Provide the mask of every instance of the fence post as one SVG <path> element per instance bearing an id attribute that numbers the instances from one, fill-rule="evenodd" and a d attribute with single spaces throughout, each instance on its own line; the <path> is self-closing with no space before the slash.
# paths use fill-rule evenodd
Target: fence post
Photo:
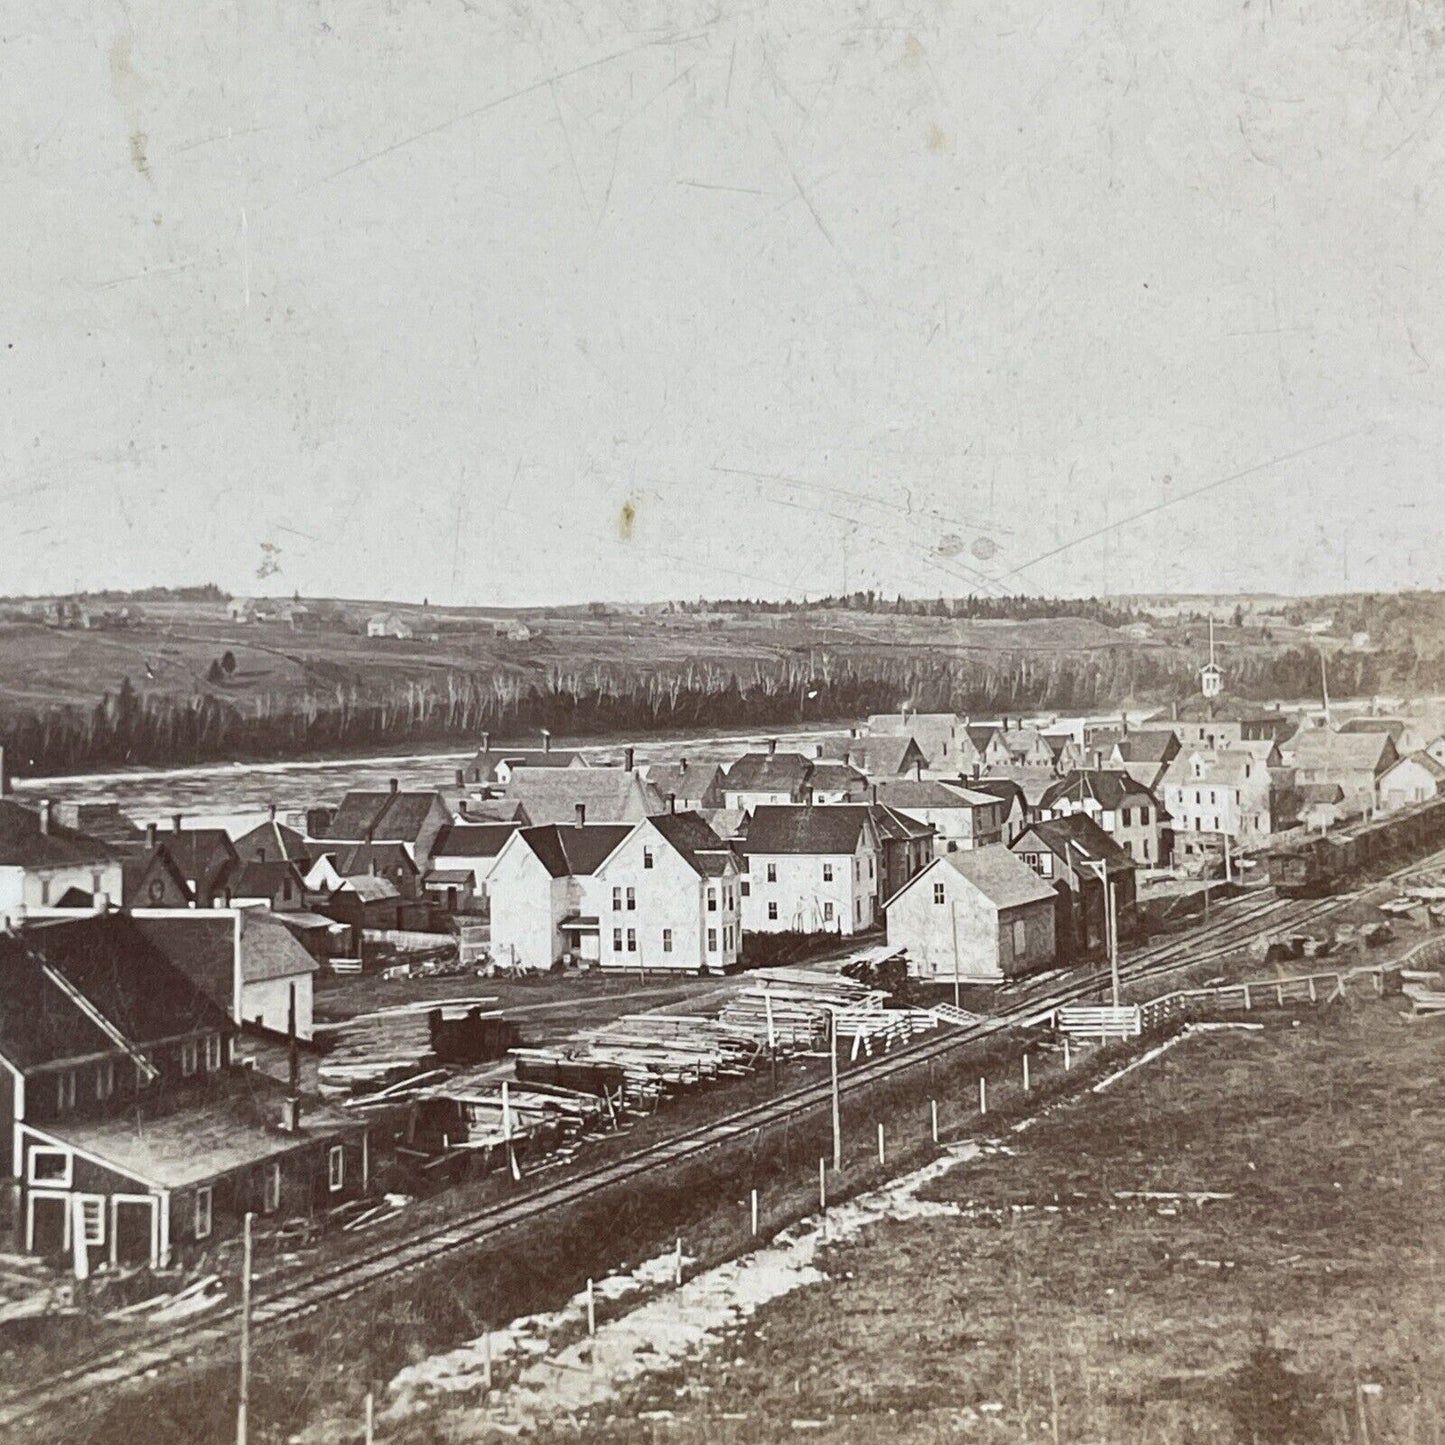
<path id="1" fill-rule="evenodd" d="M 886 1164 L 885 1147 L 885 1125 L 880 1121 L 877 1125 L 878 1155 L 880 1165 Z"/>
<path id="2" fill-rule="evenodd" d="M 1247 983 L 1243 985 L 1243 1002 L 1245 1011 L 1251 1011 L 1251 998 L 1249 985 Z"/>
<path id="3" fill-rule="evenodd" d="M 374 1439 L 374 1397 L 373 1392 L 369 1390 L 365 1397 L 364 1436 L 365 1445 L 373 1445 Z"/>
<path id="4" fill-rule="evenodd" d="M 586 1284 L 586 1303 L 587 1331 L 589 1338 L 595 1337 L 596 1329 L 594 1281 L 589 1277 Z"/>
<path id="5" fill-rule="evenodd" d="M 1023 1088 L 1026 1093 L 1030 1090 L 1030 1082 L 1029 1055 L 1025 1052 L 1022 1058 L 1022 1068 Z"/>
<path id="6" fill-rule="evenodd" d="M 1375 990 L 1378 995 L 1383 996 L 1384 989 L 1383 986 L 1383 968 L 1377 968 L 1374 979 L 1375 983 Z"/>
<path id="7" fill-rule="evenodd" d="M 679 1237 L 676 1242 L 675 1257 L 675 1267 L 674 1274 L 676 1287 L 680 1287 L 683 1282 L 683 1240 Z"/>
<path id="8" fill-rule="evenodd" d="M 1277 1005 L 1282 1006 L 1284 1002 L 1283 987 L 1282 981 L 1281 983 L 1277 983 L 1276 994 L 1277 992 Z"/>
<path id="9" fill-rule="evenodd" d="M 753 1188 L 751 1192 L 751 1231 L 754 1238 L 758 1237 L 759 1229 L 759 1197 L 757 1188 Z"/>
<path id="10" fill-rule="evenodd" d="M 483 1380 L 484 1392 L 490 1393 L 492 1386 L 492 1351 L 489 1326 L 483 1335 Z"/>
<path id="11" fill-rule="evenodd" d="M 1309 995 L 1311 1003 L 1317 1003 L 1317 994 L 1315 978 L 1312 975 L 1309 980 Z"/>
<path id="12" fill-rule="evenodd" d="M 1070 1039 L 1066 1034 L 1063 1041 L 1063 1047 L 1064 1067 L 1066 1071 L 1071 1070 L 1071 1058 Z"/>
<path id="13" fill-rule="evenodd" d="M 987 1111 L 987 1100 L 986 1079 L 981 1075 L 978 1081 L 979 1103 L 979 1111 L 981 1115 L 986 1115 Z"/>
<path id="14" fill-rule="evenodd" d="M 936 1099 L 930 1099 L 931 1135 L 933 1144 L 937 1145 L 939 1141 L 939 1127 L 938 1104 Z"/>
<path id="15" fill-rule="evenodd" d="M 826 1159 L 820 1156 L 819 1161 L 818 1174 L 820 1211 L 826 1213 L 827 1203 L 826 1180 Z"/>

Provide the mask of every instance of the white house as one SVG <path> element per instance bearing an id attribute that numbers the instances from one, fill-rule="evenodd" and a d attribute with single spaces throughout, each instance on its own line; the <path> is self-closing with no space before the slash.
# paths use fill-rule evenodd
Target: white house
<path id="1" fill-rule="evenodd" d="M 939 855 L 1001 842 L 1005 820 L 1012 804 L 1007 800 L 963 785 L 915 779 L 881 779 L 876 786 L 877 801 L 935 829 L 934 851 Z"/>
<path id="2" fill-rule="evenodd" d="M 791 752 L 779 753 L 773 739 L 764 753 L 751 752 L 743 755 L 725 769 L 722 782 L 723 806 L 730 809 L 751 809 L 757 806 L 799 804 L 808 800 L 812 765 L 802 754 Z"/>
<path id="3" fill-rule="evenodd" d="M 1210 749 L 1192 749 L 1176 757 L 1165 775 L 1164 800 L 1173 831 L 1176 858 L 1214 850 L 1221 837 L 1246 845 L 1269 835 L 1274 828 L 1274 780 L 1270 768 L 1279 766 L 1279 749 L 1271 742 Z"/>
<path id="4" fill-rule="evenodd" d="M 1141 866 L 1162 867 L 1160 833 L 1165 811 L 1151 790 L 1122 769 L 1073 771 L 1051 786 L 1040 801 L 1040 816 L 1057 818 L 1080 812 L 1089 817 Z"/>
<path id="5" fill-rule="evenodd" d="M 599 963 L 603 970 L 671 970 L 690 973 L 722 973 L 736 967 L 741 955 L 741 867 L 739 859 L 696 812 L 684 811 L 651 816 L 636 825 L 603 861 L 583 889 L 587 916 L 598 918 Z M 586 946 L 587 932 L 578 928 L 579 945 Z"/>
<path id="6" fill-rule="evenodd" d="M 50 801 L 42 801 L 35 812 L 7 798 L 0 798 L 0 914 L 18 912 L 23 909 L 69 906 L 81 894 L 88 903 L 99 893 L 119 904 L 122 896 L 123 880 L 121 858 L 105 843 L 59 824 Z M 72 896 L 67 904 L 61 905 L 67 894 Z"/>
<path id="7" fill-rule="evenodd" d="M 1445 765 L 1426 749 L 1402 758 L 1381 775 L 1379 784 L 1380 806 L 1383 811 L 1391 811 L 1436 797 L 1445 781 Z"/>
<path id="8" fill-rule="evenodd" d="M 404 640 L 414 638 L 414 630 L 400 615 L 394 612 L 372 615 L 367 622 L 367 636 L 373 638 L 388 638 Z"/>
<path id="9" fill-rule="evenodd" d="M 516 823 L 485 823 L 481 824 L 455 824 L 443 829 L 434 843 L 432 863 L 435 871 L 465 871 L 471 874 L 474 893 L 479 901 L 486 901 L 490 876 L 503 846 L 521 825 Z"/>
<path id="10" fill-rule="evenodd" d="M 755 808 L 740 848 L 748 864 L 742 891 L 742 921 L 745 932 L 775 932 L 838 933 L 846 937 L 872 927 L 875 923 L 880 867 L 880 844 L 868 807 L 856 805 L 811 806 L 805 805 L 765 805 Z"/>
<path id="11" fill-rule="evenodd" d="M 884 904 L 889 949 L 906 949 L 909 975 L 921 979 L 996 982 L 1049 966 L 1055 959 L 1056 892 L 1022 861 L 1003 846 L 990 846 L 937 857 Z"/>

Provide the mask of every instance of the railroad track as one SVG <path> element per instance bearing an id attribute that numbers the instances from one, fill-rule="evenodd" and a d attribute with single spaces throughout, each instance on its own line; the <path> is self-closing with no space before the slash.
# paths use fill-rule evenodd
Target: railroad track
<path id="1" fill-rule="evenodd" d="M 401 1240 L 389 1242 L 253 1296 L 252 1327 L 256 1333 L 295 1323 L 324 1305 L 335 1304 L 487 1242 L 519 1224 L 657 1170 L 689 1163 L 748 1134 L 828 1105 L 831 1085 L 821 1080 L 649 1145 L 621 1158 L 547 1182 Z M 103 1349 L 39 1381 L 0 1395 L 0 1429 L 8 1433 L 42 1412 L 98 1389 L 123 1384 L 233 1345 L 239 1305 L 226 1304 L 199 1321 L 181 1321 L 125 1345 Z M 1001 1012 L 977 1023 L 854 1065 L 840 1076 L 840 1093 L 846 1096 L 898 1073 L 1048 1016 L 1053 1010 L 1087 998 L 1109 985 L 1110 972 L 1092 968 L 1017 989 Z M 1262 929 L 1296 928 L 1342 906 L 1344 899 L 1298 900 L 1269 897 L 1231 908 L 1228 915 L 1186 936 L 1135 950 L 1120 962 L 1120 980 L 1131 983 L 1223 958 Z M 1388 886 L 1389 879 L 1423 866 L 1416 862 L 1365 890 Z"/>

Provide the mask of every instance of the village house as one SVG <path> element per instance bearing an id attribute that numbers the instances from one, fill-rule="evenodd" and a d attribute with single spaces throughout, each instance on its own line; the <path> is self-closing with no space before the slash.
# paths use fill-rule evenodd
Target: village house
<path id="1" fill-rule="evenodd" d="M 1052 755 L 1052 768 L 1055 773 L 1062 774 L 1086 766 L 1086 756 L 1082 745 L 1072 733 L 1062 733 L 1057 732 L 1040 734 Z"/>
<path id="2" fill-rule="evenodd" d="M 1162 868 L 1161 827 L 1165 811 L 1153 793 L 1122 770 L 1077 770 L 1056 781 L 1043 795 L 1039 809 L 1041 816 L 1056 818 L 1079 812 L 1089 817 L 1142 867 Z"/>
<path id="3" fill-rule="evenodd" d="M 394 880 L 378 874 L 343 875 L 319 889 L 310 901 L 315 912 L 349 929 L 352 955 L 360 955 L 362 934 L 366 930 L 397 930 L 405 926 L 407 904 L 413 900 L 404 899 Z M 416 874 L 415 891 L 421 893 L 420 876 Z"/>
<path id="4" fill-rule="evenodd" d="M 122 892 L 119 901 L 129 908 L 180 908 L 195 907 L 194 894 L 164 843 L 154 842 L 148 847 L 126 850 L 122 857 Z"/>
<path id="5" fill-rule="evenodd" d="M 998 799 L 1004 806 L 1000 841 L 1007 845 L 1032 821 L 1039 816 L 1038 801 L 1047 787 L 1047 782 L 1041 784 L 1031 801 L 1022 783 L 1012 778 L 982 778 L 970 780 L 967 785 L 971 791 L 987 794 Z"/>
<path id="6" fill-rule="evenodd" d="M 414 637 L 414 629 L 396 612 L 385 612 L 369 617 L 366 624 L 366 633 L 369 638 L 385 638 L 401 640 L 408 640 Z"/>
<path id="7" fill-rule="evenodd" d="M 742 923 L 745 933 L 787 932 L 855 934 L 874 927 L 878 897 L 880 843 L 869 807 L 854 805 L 814 806 L 806 805 L 759 805 L 754 808 L 740 850 L 746 862 L 742 893 Z"/>
<path id="8" fill-rule="evenodd" d="M 507 788 L 513 767 L 580 769 L 592 766 L 589 759 L 579 751 L 552 747 L 551 734 L 545 731 L 541 735 L 541 747 L 527 747 L 515 744 L 503 744 L 493 747 L 490 733 L 483 732 L 479 750 L 462 770 L 462 777 L 468 783 L 487 788 Z"/>
<path id="9" fill-rule="evenodd" d="M 879 850 L 878 871 L 878 895 L 879 899 L 890 897 L 934 858 L 934 827 L 886 805 L 874 802 L 870 806 L 870 815 L 877 833 Z"/>
<path id="10" fill-rule="evenodd" d="M 1010 727 L 1006 718 L 999 735 L 1008 754 L 1008 763 L 1015 767 L 1054 771 L 1058 755 L 1048 739 L 1036 728 L 1024 726 L 1020 720 Z"/>
<path id="11" fill-rule="evenodd" d="M 117 848 L 132 847 L 144 837 L 143 830 L 121 811 L 119 804 L 113 800 L 67 800 L 52 804 L 52 816 L 64 827 Z M 3 790 L 8 793 L 9 789 L 6 785 Z M 0 758 L 0 769 L 4 759 Z"/>
<path id="12" fill-rule="evenodd" d="M 939 856 L 884 903 L 888 949 L 906 949 L 908 976 L 930 981 L 1000 982 L 1049 966 L 1055 959 L 1056 896 L 1053 888 L 1003 846 L 997 845 Z"/>
<path id="13" fill-rule="evenodd" d="M 1379 805 L 1382 811 L 1392 811 L 1439 796 L 1445 777 L 1445 765 L 1429 752 L 1422 750 L 1401 758 L 1382 773 L 1379 782 Z"/>
<path id="14" fill-rule="evenodd" d="M 118 902 L 123 890 L 121 858 L 110 845 L 61 825 L 50 801 L 42 801 L 35 812 L 8 798 L 0 797 L 0 915 L 13 916 L 27 909 L 56 907 L 67 894 L 79 895 L 88 901 L 100 893 Z"/>
<path id="15" fill-rule="evenodd" d="M 1002 725 L 984 724 L 968 724 L 965 731 L 974 752 L 969 765 L 984 773 L 990 773 L 1012 766 L 1015 760 L 1004 737 L 1007 720 Z"/>
<path id="16" fill-rule="evenodd" d="M 664 801 L 670 800 L 677 811 L 695 811 L 723 806 L 722 769 L 716 765 L 692 764 L 685 756 L 675 764 L 652 764 L 646 768 L 645 780 Z"/>
<path id="17" fill-rule="evenodd" d="M 1243 742 L 1271 741 L 1281 742 L 1294 730 L 1294 722 L 1289 715 L 1274 709 L 1264 709 L 1220 695 L 1195 697 L 1172 704 L 1168 713 L 1160 713 L 1149 719 L 1149 731 L 1166 727 L 1175 733 L 1184 748 L 1211 748 L 1235 746 Z"/>
<path id="18" fill-rule="evenodd" d="M 1136 782 L 1155 793 L 1162 784 L 1169 766 L 1180 751 L 1181 744 L 1177 735 L 1170 729 L 1128 729 L 1114 742 L 1107 755 L 1107 765 L 1125 771 Z"/>
<path id="19" fill-rule="evenodd" d="M 748 752 L 725 769 L 722 784 L 724 807 L 750 810 L 761 805 L 801 804 L 809 799 L 812 764 L 803 754 L 792 752 L 778 753 L 776 739 L 769 741 L 765 752 Z"/>
<path id="20" fill-rule="evenodd" d="M 1008 803 L 995 796 L 963 785 L 916 778 L 912 779 L 891 779 L 878 781 L 876 795 L 879 802 L 933 828 L 935 853 L 940 854 L 1001 842 Z"/>
<path id="21" fill-rule="evenodd" d="M 910 735 L 881 734 L 864 738 L 850 738 L 828 750 L 839 760 L 858 770 L 871 780 L 902 776 L 916 776 L 919 770 L 927 770 L 930 764 L 918 741 Z"/>
<path id="22" fill-rule="evenodd" d="M 269 862 L 283 858 L 306 866 L 310 861 L 303 835 L 295 829 L 278 822 L 274 805 L 267 821 L 236 838 L 232 843 L 238 858 L 244 861 Z"/>
<path id="23" fill-rule="evenodd" d="M 1277 830 L 1279 749 L 1271 740 L 1211 749 L 1190 749 L 1175 757 L 1166 774 L 1163 792 L 1176 861 L 1222 850 L 1226 838 L 1232 846 L 1252 846 Z"/>
<path id="24" fill-rule="evenodd" d="M 267 910 L 256 906 L 203 910 L 145 910 L 133 915 L 139 932 L 238 1026 L 250 1026 L 284 1037 L 288 1032 L 294 999 L 296 1036 L 304 1040 L 312 1038 L 314 985 L 317 963 L 293 933 Z"/>
<path id="25" fill-rule="evenodd" d="M 435 869 L 450 872 L 466 871 L 471 879 L 471 893 L 477 905 L 485 911 L 488 905 L 490 875 L 505 842 L 523 825 L 512 823 L 482 824 L 457 823 L 443 830 L 436 840 L 433 859 Z"/>
<path id="26" fill-rule="evenodd" d="M 948 774 L 965 772 L 981 761 L 964 720 L 954 713 L 919 713 L 905 706 L 896 713 L 871 715 L 867 721 L 865 742 L 871 744 L 885 738 L 911 738 L 921 755 L 925 765 Z M 884 777 L 893 772 L 914 772 L 918 760 L 910 757 L 896 770 L 883 766 L 865 768 L 870 777 Z"/>
<path id="27" fill-rule="evenodd" d="M 304 876 L 306 867 L 285 859 L 263 861 L 242 859 L 233 864 L 221 875 L 220 884 L 222 895 L 231 906 L 259 906 L 278 911 L 300 910 L 306 902 Z"/>
<path id="28" fill-rule="evenodd" d="M 233 1057 L 234 1022 L 123 913 L 35 923 L 0 936 L 0 965 L 6 977 L 6 1007 L 0 1011 L 0 1112 L 10 1113 L 14 1127 L 0 1131 L 0 1173 L 11 1178 L 15 1248 L 72 1263 L 78 1273 L 117 1263 L 160 1266 L 195 1257 L 238 1229 L 246 1210 L 270 1217 L 317 1216 L 366 1190 L 369 1182 L 368 1124 L 315 1105 L 304 1114 L 260 1075 L 238 1076 Z"/>
<path id="29" fill-rule="evenodd" d="M 516 766 L 511 772 L 507 787 L 508 798 L 522 807 L 534 826 L 572 821 L 579 805 L 585 807 L 588 817 L 595 822 L 635 822 L 666 810 L 666 801 L 633 768 L 543 769 Z"/>
<path id="30" fill-rule="evenodd" d="M 143 842 L 133 851 L 151 853 L 161 844 L 184 880 L 195 906 L 205 908 L 226 904 L 226 879 L 239 858 L 226 830 L 218 827 L 186 828 L 182 814 L 173 814 L 171 830 L 161 832 L 153 823 L 146 826 Z M 143 905 L 151 902 L 150 890 L 154 880 L 153 874 L 146 882 L 147 896 L 135 900 Z"/>
<path id="31" fill-rule="evenodd" d="M 436 790 L 400 790 L 397 779 L 392 778 L 386 791 L 351 791 L 345 795 L 320 840 L 330 848 L 343 843 L 360 844 L 396 843 L 404 847 L 420 871 L 430 866 L 432 845 L 442 829 L 454 821 L 442 795 Z"/>
<path id="32" fill-rule="evenodd" d="M 381 879 L 389 884 L 394 898 L 404 903 L 420 898 L 420 870 L 408 848 L 401 842 L 346 844 L 313 841 L 306 845 L 312 861 L 303 878 L 307 895 L 319 895 L 323 902 L 349 879 Z"/>
<path id="33" fill-rule="evenodd" d="M 1124 937 L 1131 930 L 1136 904 L 1135 863 L 1087 814 L 1079 812 L 1035 822 L 1009 848 L 1057 893 L 1055 936 L 1060 958 L 1107 947 L 1103 872 L 1113 893 L 1119 937 Z"/>
<path id="34" fill-rule="evenodd" d="M 1296 733 L 1280 746 L 1284 763 L 1294 769 L 1297 784 L 1336 783 L 1342 788 L 1345 809 L 1352 813 L 1367 813 L 1379 805 L 1379 781 L 1399 759 L 1399 752 L 1388 732 L 1340 733 L 1327 728 L 1307 728 Z"/>
<path id="35" fill-rule="evenodd" d="M 869 782 L 866 776 L 854 766 L 840 761 L 817 760 L 812 763 L 808 786 L 812 801 L 819 804 L 835 804 L 864 801 L 869 791 Z"/>

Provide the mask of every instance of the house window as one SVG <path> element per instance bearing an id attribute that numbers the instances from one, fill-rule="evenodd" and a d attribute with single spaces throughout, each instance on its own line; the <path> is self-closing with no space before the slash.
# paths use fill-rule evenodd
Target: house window
<path id="1" fill-rule="evenodd" d="M 623 948 L 623 941 L 622 930 L 616 927 L 613 931 L 613 952 L 620 953 Z"/>
<path id="2" fill-rule="evenodd" d="M 104 1245 L 106 1236 L 105 1219 L 105 1197 L 98 1195 L 80 1195 L 83 1243 L 89 1246 Z"/>
<path id="3" fill-rule="evenodd" d="M 775 922 L 778 918 L 778 906 L 776 902 L 768 902 L 768 919 Z"/>
<path id="4" fill-rule="evenodd" d="M 635 911 L 636 907 L 635 889 L 629 886 L 626 891 L 626 907 L 628 911 Z"/>
<path id="5" fill-rule="evenodd" d="M 57 1075 L 57 1109 L 62 1113 L 74 1108 L 76 1099 L 76 1078 L 74 1070 L 70 1070 Z"/>
<path id="6" fill-rule="evenodd" d="M 745 879 L 740 881 L 740 893 L 742 897 L 750 897 L 750 880 Z"/>
<path id="7" fill-rule="evenodd" d="M 115 1087 L 115 1068 L 113 1060 L 104 1060 L 97 1066 L 96 1077 L 96 1099 L 101 1100 L 109 1098 L 113 1095 Z"/>
<path id="8" fill-rule="evenodd" d="M 181 1069 L 183 1077 L 189 1077 L 195 1074 L 197 1070 L 198 1056 L 197 1046 L 195 1040 L 188 1040 L 182 1044 L 180 1053 Z"/>
<path id="9" fill-rule="evenodd" d="M 673 950 L 673 931 L 669 928 L 662 929 L 662 949 L 664 953 L 671 953 Z"/>
<path id="10" fill-rule="evenodd" d="M 707 890 L 707 911 L 717 911 L 718 902 L 716 890 L 711 888 Z"/>
<path id="11" fill-rule="evenodd" d="M 822 866 L 822 875 L 824 883 L 830 883 L 834 881 L 834 870 L 832 864 L 825 862 Z"/>
<path id="12" fill-rule="evenodd" d="M 868 876 L 871 882 L 875 876 L 874 865 L 874 858 L 870 855 L 868 859 Z"/>
<path id="13" fill-rule="evenodd" d="M 50 895 L 51 887 L 49 879 L 41 879 L 41 906 L 48 906 L 50 902 Z"/>
<path id="14" fill-rule="evenodd" d="M 198 1240 L 208 1239 L 212 1230 L 212 1211 L 213 1199 L 212 1186 L 204 1185 L 197 1189 L 194 1204 L 194 1237 Z"/>
<path id="15" fill-rule="evenodd" d="M 714 927 L 707 930 L 707 951 L 711 953 L 716 951 L 717 947 L 717 931 Z"/>
<path id="16" fill-rule="evenodd" d="M 768 863 L 766 869 L 766 881 L 774 884 L 777 880 L 777 866 L 773 863 Z"/>
<path id="17" fill-rule="evenodd" d="M 643 868 L 649 870 L 654 867 L 654 857 L 653 850 L 649 847 L 644 847 L 643 852 Z"/>
<path id="18" fill-rule="evenodd" d="M 328 1152 L 328 1188 L 330 1192 L 337 1192 L 342 1189 L 345 1181 L 345 1154 L 343 1145 L 333 1145 Z"/>
<path id="19" fill-rule="evenodd" d="M 1150 843 L 1147 838 L 1142 841 L 1142 848 L 1143 858 L 1146 862 L 1150 861 Z"/>
<path id="20" fill-rule="evenodd" d="M 630 953 L 636 952 L 637 949 L 635 929 L 627 929 L 627 951 Z"/>
<path id="21" fill-rule="evenodd" d="M 1131 809 L 1126 807 L 1121 810 L 1121 820 L 1122 826 L 1126 828 L 1131 826 Z"/>
<path id="22" fill-rule="evenodd" d="M 942 905 L 945 901 L 945 887 L 944 883 L 937 880 L 933 886 L 933 900 L 935 905 Z"/>
<path id="23" fill-rule="evenodd" d="M 622 907 L 622 891 L 621 887 L 614 887 L 612 891 L 612 907 L 613 911 L 620 911 Z"/>
<path id="24" fill-rule="evenodd" d="M 1023 956 L 1027 950 L 1027 932 L 1025 922 L 1020 920 L 1013 922 L 1012 937 L 1013 951 L 1015 958 Z"/>
<path id="25" fill-rule="evenodd" d="M 265 1166 L 263 1178 L 262 1212 L 268 1214 L 274 1213 L 279 1208 L 281 1195 L 281 1165 L 273 1161 Z"/>
<path id="26" fill-rule="evenodd" d="M 832 921 L 834 917 L 834 904 L 830 901 L 825 901 L 823 905 L 823 917 L 825 921 Z"/>
<path id="27" fill-rule="evenodd" d="M 68 1187 L 72 1184 L 73 1157 L 67 1149 L 36 1147 L 31 1150 L 28 1157 L 27 1180 L 31 1185 Z"/>
<path id="28" fill-rule="evenodd" d="M 205 1042 L 205 1068 L 207 1072 L 218 1072 L 222 1066 L 222 1037 L 218 1034 L 206 1035 Z"/>

